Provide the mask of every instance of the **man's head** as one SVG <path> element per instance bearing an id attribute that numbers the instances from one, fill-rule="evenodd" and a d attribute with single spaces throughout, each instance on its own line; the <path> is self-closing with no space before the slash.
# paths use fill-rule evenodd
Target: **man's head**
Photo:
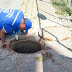
<path id="1" fill-rule="evenodd" d="M 28 28 L 29 30 L 32 26 L 32 23 L 29 19 L 25 18 L 23 18 L 21 24 L 20 23 L 20 28 L 21 30 L 25 30 L 26 35 L 28 32 Z"/>

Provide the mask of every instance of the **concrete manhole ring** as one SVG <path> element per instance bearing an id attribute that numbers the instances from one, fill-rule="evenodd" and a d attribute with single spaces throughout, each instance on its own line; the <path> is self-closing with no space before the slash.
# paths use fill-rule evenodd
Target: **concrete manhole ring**
<path id="1" fill-rule="evenodd" d="M 24 54 L 28 53 L 27 54 L 31 53 L 35 53 L 42 50 L 43 49 L 45 45 L 42 39 L 40 42 L 38 41 L 33 40 L 25 38 L 23 39 L 19 39 L 18 41 L 14 40 L 11 40 L 9 44 L 9 48 L 15 52 L 20 53 L 26 53 Z"/>

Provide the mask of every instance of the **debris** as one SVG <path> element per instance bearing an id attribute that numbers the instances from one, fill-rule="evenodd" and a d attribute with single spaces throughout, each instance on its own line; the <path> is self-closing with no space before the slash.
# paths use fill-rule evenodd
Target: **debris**
<path id="1" fill-rule="evenodd" d="M 63 66 L 61 65 L 57 68 L 61 68 Z"/>
<path id="2" fill-rule="evenodd" d="M 52 48 L 48 47 L 45 47 L 44 50 L 50 50 Z"/>
<path id="3" fill-rule="evenodd" d="M 55 61 L 55 59 L 52 59 L 53 64 Z"/>

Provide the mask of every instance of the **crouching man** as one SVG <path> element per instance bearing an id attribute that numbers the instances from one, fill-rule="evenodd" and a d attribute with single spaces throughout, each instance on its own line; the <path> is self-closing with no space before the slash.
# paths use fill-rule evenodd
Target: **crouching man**
<path id="1" fill-rule="evenodd" d="M 19 31 L 19 28 L 22 32 L 23 33 L 26 35 L 28 32 L 28 28 L 29 30 L 32 26 L 32 22 L 28 19 L 23 17 L 25 16 L 24 15 L 22 11 L 13 9 L 0 9 L 0 37 L 2 41 L 2 43 L 1 48 L 2 48 L 6 45 L 5 40 L 5 34 L 12 35 L 10 34 L 14 34 Z M 24 31 L 25 29 L 25 33 Z"/>

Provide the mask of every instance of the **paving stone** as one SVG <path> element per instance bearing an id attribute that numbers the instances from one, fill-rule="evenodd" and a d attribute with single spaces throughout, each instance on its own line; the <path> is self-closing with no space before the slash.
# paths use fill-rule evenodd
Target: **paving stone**
<path id="1" fill-rule="evenodd" d="M 60 26 L 50 26 L 46 27 L 42 29 L 39 31 L 39 35 L 45 40 L 52 41 L 54 41 L 57 40 L 55 41 L 60 40 L 65 40 L 69 38 L 70 36 L 71 38 L 71 31 L 67 28 Z"/>

